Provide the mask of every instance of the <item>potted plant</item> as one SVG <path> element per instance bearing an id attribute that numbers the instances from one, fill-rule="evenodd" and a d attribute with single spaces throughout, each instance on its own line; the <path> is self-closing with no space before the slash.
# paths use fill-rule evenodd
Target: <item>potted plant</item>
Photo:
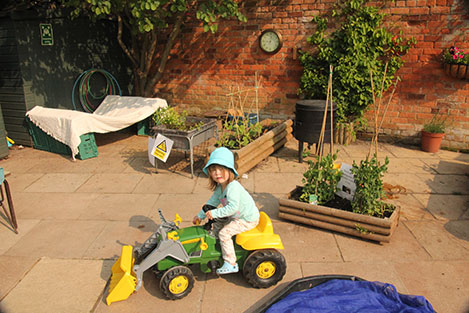
<path id="1" fill-rule="evenodd" d="M 450 76 L 456 78 L 465 79 L 469 79 L 469 54 L 465 54 L 463 50 L 455 46 L 452 46 L 448 48 L 443 50 L 442 55 L 442 61 L 443 59 L 445 73 Z"/>
<path id="2" fill-rule="evenodd" d="M 316 164 L 309 160 L 309 167 L 304 174 L 303 185 L 295 188 L 287 197 L 279 199 L 279 217 L 289 220 L 354 236 L 381 242 L 389 242 L 392 235 L 398 224 L 400 209 L 394 205 L 386 203 L 382 200 L 385 196 L 382 179 L 389 161 L 387 156 L 383 165 L 379 163 L 376 153 L 372 158 L 368 157 L 358 164 L 354 161 L 350 172 L 355 186 L 352 200 L 337 196 L 337 181 L 341 174 L 333 163 L 335 155 L 325 157 L 321 160 L 317 159 Z M 314 189 L 315 196 L 311 196 Z"/>
<path id="3" fill-rule="evenodd" d="M 358 164 L 354 160 L 352 166 L 342 164 L 338 172 L 339 165 L 335 164 L 337 156 L 333 152 L 333 144 L 329 145 L 331 150 L 328 156 L 322 157 L 323 148 L 319 150 L 316 162 L 309 161 L 309 167 L 303 175 L 303 186 L 299 186 L 291 192 L 286 199 L 279 199 L 279 216 L 286 219 L 355 236 L 377 241 L 389 241 L 398 223 L 400 208 L 382 201 L 385 196 L 382 179 L 386 171 L 389 161 L 386 156 L 384 164 L 380 164 L 378 157 L 378 139 L 382 123 L 398 81 L 396 79 L 394 89 L 389 98 L 380 121 L 377 114 L 380 110 L 383 103 L 382 96 L 375 97 L 373 82 L 371 79 L 373 102 L 375 116 L 374 120 L 375 124 L 373 136 L 367 157 Z M 318 145 L 322 147 L 323 143 L 324 125 Z M 331 78 L 329 82 L 327 99 L 331 96 Z M 386 69 L 382 81 L 386 81 Z M 375 151 L 372 158 L 371 156 L 373 146 Z M 373 76 L 372 70 L 369 77 Z"/>
<path id="4" fill-rule="evenodd" d="M 180 113 L 173 107 L 167 107 L 163 108 L 158 108 L 152 116 L 152 121 L 154 125 L 151 129 L 152 135 L 160 134 L 174 141 L 172 148 L 179 149 L 186 151 L 190 151 L 190 157 L 191 177 L 194 177 L 194 157 L 193 148 L 213 137 L 217 134 L 217 125 L 215 119 L 204 118 L 188 116 L 186 111 Z M 157 163 L 154 164 L 157 168 Z"/>
<path id="5" fill-rule="evenodd" d="M 275 151 L 282 147 L 291 136 L 293 123 L 291 120 L 283 121 L 278 121 L 266 120 L 254 123 L 250 123 L 249 119 L 245 119 L 239 120 L 235 118 L 231 121 L 225 121 L 218 139 L 215 146 L 209 147 L 208 154 L 214 150 L 216 146 L 223 146 L 229 148 L 234 153 L 237 172 L 241 175 L 245 173 L 262 161 Z"/>
<path id="6" fill-rule="evenodd" d="M 434 153 L 438 152 L 440 148 L 442 140 L 444 136 L 446 127 L 446 118 L 441 117 L 439 114 L 435 114 L 430 122 L 424 124 L 423 129 L 421 133 L 421 147 L 423 151 Z"/>
<path id="7" fill-rule="evenodd" d="M 256 71 L 254 88 L 249 88 L 243 91 L 239 86 L 236 88 L 230 88 L 230 93 L 226 94 L 229 100 L 229 107 L 227 111 L 227 115 L 222 125 L 221 132 L 215 146 L 208 147 L 208 155 L 217 147 L 223 146 L 232 150 L 235 157 L 235 163 L 238 174 L 241 176 L 284 145 L 291 136 L 293 123 L 291 120 L 281 121 L 276 121 L 268 119 L 260 121 L 258 93 L 261 88 L 260 79 Z M 247 98 L 249 98 L 250 92 L 254 92 L 253 101 L 250 110 L 256 113 L 247 113 L 245 110 Z M 255 109 L 252 108 L 255 103 Z"/>
<path id="8" fill-rule="evenodd" d="M 314 50 L 301 52 L 300 61 L 304 68 L 300 81 L 299 94 L 306 99 L 326 99 L 326 94 L 330 65 L 334 66 L 333 89 L 333 95 L 337 108 L 338 129 L 342 130 L 345 134 L 339 133 L 334 137 L 341 143 L 339 138 L 354 138 L 354 123 L 363 122 L 363 116 L 365 111 L 373 101 L 369 72 L 373 71 L 373 80 L 380 82 L 385 75 L 385 64 L 388 63 L 387 74 L 382 90 L 377 91 L 377 97 L 391 86 L 397 71 L 404 63 L 402 58 L 415 43 L 414 38 L 406 38 L 396 35 L 384 27 L 385 14 L 381 13 L 378 8 L 368 4 L 369 0 L 339 0 L 335 6 L 331 18 L 326 16 L 317 16 L 312 19 L 317 29 L 308 40 Z"/>

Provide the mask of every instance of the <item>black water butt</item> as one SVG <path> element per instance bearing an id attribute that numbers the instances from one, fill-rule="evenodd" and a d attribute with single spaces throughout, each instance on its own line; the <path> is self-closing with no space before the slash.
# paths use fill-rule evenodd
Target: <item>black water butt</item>
<path id="1" fill-rule="evenodd" d="M 324 115 L 326 100 L 301 100 L 296 103 L 294 131 L 294 135 L 299 143 L 299 161 L 301 164 L 302 160 L 303 145 L 305 141 L 309 144 L 318 143 L 321 131 Z M 330 112 L 331 108 L 329 103 L 327 113 L 325 130 L 324 141 L 326 143 L 331 141 L 331 135 L 330 128 L 331 130 Z M 335 133 L 336 121 L 337 116 L 335 103 L 333 103 L 332 111 L 333 115 L 333 129 Z"/>

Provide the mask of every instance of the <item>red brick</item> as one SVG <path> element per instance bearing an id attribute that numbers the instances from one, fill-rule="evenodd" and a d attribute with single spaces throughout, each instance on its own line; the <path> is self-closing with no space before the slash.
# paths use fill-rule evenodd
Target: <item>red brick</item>
<path id="1" fill-rule="evenodd" d="M 431 7 L 430 10 L 431 14 L 449 14 L 450 12 L 450 7 Z"/>

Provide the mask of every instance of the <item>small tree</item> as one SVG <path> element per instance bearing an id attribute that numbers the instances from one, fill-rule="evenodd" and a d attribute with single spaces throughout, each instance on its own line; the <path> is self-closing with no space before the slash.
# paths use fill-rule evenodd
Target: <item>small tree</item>
<path id="1" fill-rule="evenodd" d="M 240 21 L 246 22 L 246 17 L 241 13 L 235 0 L 223 0 L 217 1 L 209 0 L 95 0 L 59 0 L 66 7 L 72 9 L 72 18 L 84 14 L 93 20 L 100 19 L 111 19 L 116 21 L 118 26 L 116 38 L 120 46 L 132 63 L 135 84 L 134 91 L 136 95 L 147 97 L 153 97 L 157 92 L 155 85 L 162 78 L 171 51 L 184 23 L 196 19 L 201 21 L 205 32 L 216 33 L 219 20 L 235 17 Z M 126 41 L 123 35 L 125 28 L 130 35 L 130 39 Z"/>
<path id="2" fill-rule="evenodd" d="M 385 64 L 388 63 L 386 78 L 382 90 L 386 91 L 391 86 L 395 73 L 403 64 L 402 56 L 406 54 L 414 42 L 414 38 L 406 39 L 394 34 L 383 25 L 385 15 L 379 12 L 379 8 L 367 5 L 368 0 L 339 0 L 331 14 L 332 25 L 329 25 L 328 17 L 320 16 L 313 17 L 313 22 L 316 26 L 316 32 L 307 40 L 316 49 L 311 52 L 303 53 L 300 58 L 304 71 L 300 81 L 300 91 L 307 99 L 326 99 L 326 95 L 330 65 L 334 67 L 333 84 L 333 96 L 337 106 L 339 122 L 352 122 L 362 117 L 364 112 L 373 101 L 369 72 L 371 69 L 376 86 L 385 75 Z M 379 90 L 376 96 L 380 96 Z"/>

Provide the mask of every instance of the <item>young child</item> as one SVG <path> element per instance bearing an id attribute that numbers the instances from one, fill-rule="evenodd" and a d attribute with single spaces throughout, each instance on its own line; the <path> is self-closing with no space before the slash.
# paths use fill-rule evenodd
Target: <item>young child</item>
<path id="1" fill-rule="evenodd" d="M 219 237 L 224 262 L 223 266 L 215 271 L 219 274 L 235 273 L 239 271 L 233 244 L 232 237 L 235 235 L 254 228 L 258 224 L 260 214 L 252 197 L 235 178 L 238 176 L 234 163 L 234 157 L 232 152 L 224 147 L 215 149 L 211 154 L 208 162 L 203 170 L 205 174 L 209 176 L 210 187 L 214 192 L 206 204 L 217 207 L 221 204 L 221 207 L 206 212 L 202 209 L 193 219 L 193 224 L 198 224 L 206 217 L 210 219 L 229 217 L 229 222 L 223 224 L 215 222 L 213 225 L 213 232 Z"/>

